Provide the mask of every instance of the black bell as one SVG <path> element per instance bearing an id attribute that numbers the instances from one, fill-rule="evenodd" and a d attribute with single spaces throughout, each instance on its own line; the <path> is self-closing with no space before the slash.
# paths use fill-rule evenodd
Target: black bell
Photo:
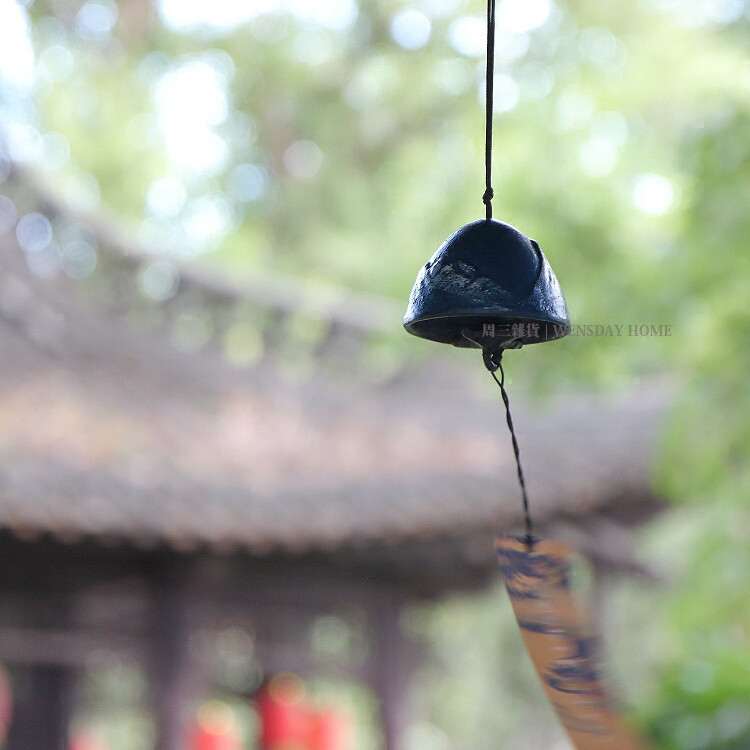
<path id="1" fill-rule="evenodd" d="M 566 304 L 559 283 L 538 244 L 510 225 L 491 219 L 482 219 L 462 227 L 447 239 L 420 272 L 413 288 L 404 320 L 405 329 L 416 336 L 461 347 L 476 346 L 493 351 L 557 339 L 569 334 L 570 325 Z"/>

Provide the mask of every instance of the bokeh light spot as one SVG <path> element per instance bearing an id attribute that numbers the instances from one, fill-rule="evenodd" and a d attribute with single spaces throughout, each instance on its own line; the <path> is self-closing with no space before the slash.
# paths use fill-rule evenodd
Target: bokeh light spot
<path id="1" fill-rule="evenodd" d="M 197 720 L 200 727 L 207 732 L 214 735 L 224 735 L 229 733 L 235 728 L 236 718 L 233 709 L 223 701 L 213 700 L 205 703 L 198 709 Z"/>
<path id="2" fill-rule="evenodd" d="M 262 356 L 264 349 L 264 343 L 258 328 L 247 322 L 239 322 L 230 327 L 226 332 L 223 339 L 225 354 L 230 363 L 240 367 L 252 364 Z"/>
<path id="3" fill-rule="evenodd" d="M 593 115 L 595 108 L 592 98 L 587 94 L 575 88 L 569 88 L 561 95 L 557 101 L 555 112 L 555 121 L 560 130 L 572 130 L 588 123 Z"/>
<path id="4" fill-rule="evenodd" d="M 90 40 L 99 40 L 110 34 L 116 22 L 118 14 L 117 4 L 113 2 L 104 2 L 100 0 L 84 3 L 76 17 L 76 32 L 82 38 Z"/>
<path id="5" fill-rule="evenodd" d="M 58 83 L 67 80 L 72 74 L 74 67 L 74 58 L 69 48 L 62 44 L 54 44 L 45 49 L 39 56 L 39 74 L 45 80 L 52 83 Z"/>
<path id="6" fill-rule="evenodd" d="M 34 212 L 25 215 L 20 219 L 16 228 L 16 234 L 19 245 L 26 253 L 35 253 L 44 250 L 50 243 L 52 239 L 52 229 L 50 221 L 42 213 Z"/>
<path id="7" fill-rule="evenodd" d="M 382 55 L 374 55 L 357 69 L 343 90 L 343 97 L 347 104 L 353 109 L 360 112 L 365 112 L 377 109 L 382 110 L 382 102 L 387 94 L 397 89 L 401 76 L 397 65 L 390 59 Z"/>
<path id="8" fill-rule="evenodd" d="M 494 92 L 493 107 L 495 115 L 508 111 L 514 108 L 518 102 L 520 93 L 519 86 L 511 75 L 503 74 L 501 75 L 496 75 L 494 81 Z M 486 84 L 484 80 L 478 85 L 478 96 L 480 103 L 484 106 L 486 99 Z"/>
<path id="9" fill-rule="evenodd" d="M 474 81 L 473 70 L 471 64 L 460 58 L 451 58 L 439 61 L 435 66 L 434 76 L 436 84 L 444 93 L 456 96 L 463 94 L 473 86 Z"/>
<path id="10" fill-rule="evenodd" d="M 431 22 L 425 14 L 413 8 L 407 8 L 398 12 L 394 17 L 391 23 L 391 34 L 396 43 L 407 50 L 415 50 L 424 47 L 429 40 L 431 32 Z"/>
<path id="11" fill-rule="evenodd" d="M 144 267 L 139 274 L 139 285 L 142 292 L 146 297 L 156 301 L 166 301 L 175 295 L 179 287 L 179 274 L 173 263 L 161 259 Z"/>
<path id="12" fill-rule="evenodd" d="M 32 85 L 34 76 L 34 54 L 31 41 L 28 17 L 20 5 L 12 0 L 0 0 L 0 80 L 22 89 L 26 89 Z"/>
<path id="13" fill-rule="evenodd" d="M 186 189 L 181 181 L 172 177 L 167 177 L 158 180 L 151 185 L 146 196 L 146 205 L 149 212 L 157 218 L 166 219 L 176 216 L 184 206 L 186 198 Z"/>
<path id="14" fill-rule="evenodd" d="M 543 25 L 549 17 L 553 7 L 550 0 L 503 0 L 498 4 L 497 13 L 497 24 L 500 29 L 518 33 L 530 31 Z"/>
<path id="15" fill-rule="evenodd" d="M 357 6 L 354 0 L 318 0 L 314 3 L 307 0 L 256 0 L 252 2 L 239 2 L 235 0 L 213 0 L 207 3 L 200 0 L 160 0 L 159 11 L 162 18 L 168 26 L 183 31 L 188 31 L 197 27 L 205 27 L 217 33 L 227 33 L 237 26 L 262 16 L 286 12 L 302 23 L 340 30 L 348 28 L 357 17 Z"/>
<path id="16" fill-rule="evenodd" d="M 550 67 L 538 61 L 533 61 L 525 64 L 521 69 L 518 76 L 520 88 L 523 95 L 531 99 L 538 100 L 543 99 L 550 94 L 554 86 L 555 78 L 554 73 Z"/>
<path id="17" fill-rule="evenodd" d="M 90 275 L 95 269 L 97 261 L 97 254 L 95 248 L 90 244 L 84 241 L 76 241 L 69 244 L 63 249 L 61 261 L 64 272 L 72 279 L 82 279 Z"/>
<path id="18" fill-rule="evenodd" d="M 183 226 L 192 241 L 200 246 L 211 240 L 217 240 L 226 233 L 234 223 L 234 213 L 232 207 L 222 195 L 217 194 L 200 197 L 190 202 L 184 211 Z"/>
<path id="19" fill-rule="evenodd" d="M 448 31 L 448 38 L 451 45 L 458 53 L 470 57 L 478 57 L 484 55 L 486 50 L 486 23 L 484 19 L 477 17 L 470 17 L 466 16 L 458 19 L 451 24 Z"/>
<path id="20" fill-rule="evenodd" d="M 251 202 L 258 201 L 266 195 L 269 185 L 269 177 L 267 171 L 261 166 L 249 163 L 236 165 L 228 175 L 228 188 L 231 195 L 241 202 Z"/>
<path id="21" fill-rule="evenodd" d="M 617 154 L 616 150 L 612 143 L 606 139 L 594 137 L 584 142 L 579 149 L 579 163 L 583 172 L 592 177 L 602 177 L 610 173 L 614 167 L 616 162 Z"/>
<path id="22" fill-rule="evenodd" d="M 157 117 L 170 157 L 177 165 L 198 171 L 217 171 L 222 168 L 228 156 L 228 145 L 212 129 L 226 120 L 229 110 L 227 90 L 230 73 L 226 68 L 223 58 L 209 55 L 204 59 L 193 58 L 175 68 L 169 70 L 156 80 L 152 88 L 152 96 L 156 107 Z"/>
<path id="23" fill-rule="evenodd" d="M 317 144 L 311 141 L 301 140 L 294 143 L 287 148 L 284 154 L 283 159 L 284 166 L 290 174 L 298 179 L 308 179 L 316 175 L 322 166 L 323 160 L 323 153 Z"/>
<path id="24" fill-rule="evenodd" d="M 647 214 L 655 216 L 664 214 L 672 207 L 675 196 L 674 189 L 670 181 L 661 175 L 653 174 L 645 174 L 638 177 L 633 187 L 633 203 L 637 209 Z"/>

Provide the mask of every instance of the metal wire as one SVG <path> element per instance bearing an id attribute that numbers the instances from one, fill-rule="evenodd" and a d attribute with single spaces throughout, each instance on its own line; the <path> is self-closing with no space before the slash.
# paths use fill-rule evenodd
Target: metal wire
<path id="1" fill-rule="evenodd" d="M 520 459 L 520 451 L 513 424 L 509 400 L 505 386 L 505 376 L 502 364 L 502 350 L 489 356 L 489 361 L 495 368 L 491 367 L 486 357 L 485 363 L 493 378 L 500 388 L 506 411 L 506 420 L 511 436 L 513 449 L 516 463 L 518 479 L 522 496 L 526 537 L 525 542 L 530 548 L 533 543 L 533 526 L 530 513 L 530 509 L 524 474 Z M 501 377 L 497 377 L 495 370 L 499 370 Z"/>

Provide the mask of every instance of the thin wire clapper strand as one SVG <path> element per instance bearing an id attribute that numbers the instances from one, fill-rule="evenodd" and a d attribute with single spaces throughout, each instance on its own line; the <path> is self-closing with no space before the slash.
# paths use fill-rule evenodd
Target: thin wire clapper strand
<path id="1" fill-rule="evenodd" d="M 513 424 L 508 396 L 504 385 L 505 381 L 505 376 L 502 364 L 502 350 L 498 355 L 494 355 L 492 359 L 493 363 L 497 365 L 501 375 L 499 380 L 494 369 L 488 368 L 493 378 L 500 388 L 502 397 L 505 407 L 507 424 L 511 435 L 512 443 L 516 464 L 518 478 L 522 496 L 526 537 L 526 543 L 530 548 L 533 544 L 533 526 L 531 518 L 529 502 L 526 487 L 524 474 L 520 459 L 520 451 Z"/>
<path id="2" fill-rule="evenodd" d="M 525 541 L 528 547 L 532 547 L 534 542 L 533 527 L 530 511 L 530 507 L 523 470 L 520 459 L 520 451 L 512 419 L 509 400 L 505 386 L 505 375 L 502 363 L 503 349 L 494 352 L 483 348 L 481 344 L 469 336 L 464 329 L 461 334 L 464 338 L 483 350 L 483 359 L 486 367 L 501 390 L 501 394 L 506 411 L 506 420 L 511 436 L 517 470 L 517 474 L 522 497 L 525 529 Z M 498 368 L 501 374 L 500 380 L 496 374 Z"/>

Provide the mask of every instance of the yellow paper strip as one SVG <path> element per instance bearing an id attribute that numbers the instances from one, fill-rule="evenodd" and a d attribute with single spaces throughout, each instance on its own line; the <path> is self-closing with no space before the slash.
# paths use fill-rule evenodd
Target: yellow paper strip
<path id="1" fill-rule="evenodd" d="M 524 642 L 547 695 L 575 747 L 579 750 L 646 750 L 651 746 L 636 734 L 615 711 L 599 669 L 597 638 L 589 613 L 570 588 L 570 570 L 573 553 L 568 546 L 558 542 L 536 539 L 530 549 L 524 537 L 498 536 L 495 543 L 500 568 Z"/>

